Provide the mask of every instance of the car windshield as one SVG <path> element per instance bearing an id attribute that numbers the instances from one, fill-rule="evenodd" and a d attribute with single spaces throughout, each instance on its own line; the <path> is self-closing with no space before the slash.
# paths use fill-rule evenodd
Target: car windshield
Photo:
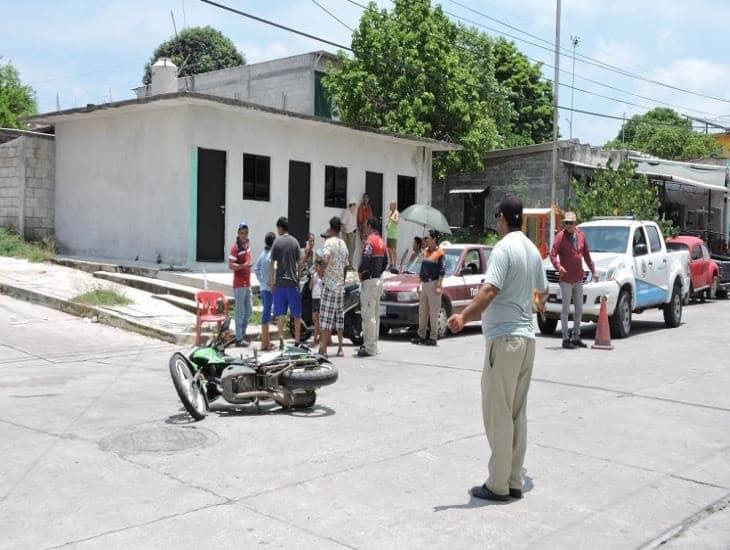
<path id="1" fill-rule="evenodd" d="M 626 253 L 628 246 L 629 227 L 598 226 L 580 227 L 580 230 L 584 233 L 590 252 Z"/>
<path id="2" fill-rule="evenodd" d="M 450 276 L 454 274 L 458 262 L 461 255 L 462 249 L 449 248 L 445 248 L 444 251 L 445 254 L 444 259 L 445 272 L 446 276 Z M 420 274 L 421 261 L 422 259 L 420 255 L 407 267 L 406 272 L 413 274 Z"/>

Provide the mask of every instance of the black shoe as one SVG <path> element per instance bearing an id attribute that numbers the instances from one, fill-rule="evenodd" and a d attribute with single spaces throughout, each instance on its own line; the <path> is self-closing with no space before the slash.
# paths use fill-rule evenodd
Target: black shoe
<path id="1" fill-rule="evenodd" d="M 373 357 L 374 355 L 367 352 L 364 347 L 362 347 L 353 355 L 356 357 L 361 357 L 359 358 L 368 357 Z"/>
<path id="2" fill-rule="evenodd" d="M 235 346 L 245 348 L 249 346 L 249 342 L 246 340 L 239 340 L 235 342 Z"/>
<path id="3" fill-rule="evenodd" d="M 428 339 L 423 342 L 425 346 L 437 346 L 437 341 L 432 339 Z"/>
<path id="4" fill-rule="evenodd" d="M 509 496 L 514 499 L 519 499 L 523 498 L 523 493 L 521 489 L 516 489 L 510 488 L 509 491 Z"/>
<path id="5" fill-rule="evenodd" d="M 587 346 L 582 340 L 578 339 L 576 340 L 571 340 L 571 344 L 576 348 L 587 348 Z"/>
<path id="6" fill-rule="evenodd" d="M 574 349 L 575 347 L 572 342 L 568 339 L 564 339 L 562 343 L 562 348 L 567 349 Z"/>
<path id="7" fill-rule="evenodd" d="M 416 337 L 411 339 L 411 343 L 417 345 L 423 344 L 425 341 L 425 340 L 419 337 Z"/>
<path id="8" fill-rule="evenodd" d="M 504 502 L 510 500 L 510 495 L 497 495 L 487 488 L 485 484 L 481 486 L 477 486 L 473 487 L 470 491 L 471 496 L 482 499 L 488 500 L 499 501 Z"/>

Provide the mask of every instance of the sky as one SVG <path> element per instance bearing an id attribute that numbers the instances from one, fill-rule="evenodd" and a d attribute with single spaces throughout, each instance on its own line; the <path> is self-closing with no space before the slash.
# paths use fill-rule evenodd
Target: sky
<path id="1" fill-rule="evenodd" d="M 174 34 L 171 11 L 178 27 L 212 25 L 231 39 L 250 63 L 321 49 L 333 51 L 337 49 L 236 15 L 194 0 L 0 0 L 0 62 L 11 61 L 20 72 L 22 80 L 36 90 L 39 112 L 55 111 L 57 99 L 62 109 L 134 97 L 131 89 L 140 85 L 144 66 L 157 45 Z M 665 102 L 685 114 L 730 122 L 730 60 L 726 29 L 730 16 L 730 0 L 562 0 L 561 43 L 569 56 L 561 58 L 561 82 L 572 83 L 571 36 L 580 37 L 577 53 L 617 67 L 626 72 L 715 98 L 702 97 L 613 72 L 576 60 L 575 87 L 615 98 L 610 100 L 576 90 L 572 99 L 575 108 L 620 117 L 629 117 Z M 551 48 L 555 35 L 555 0 L 444 0 L 437 2 L 455 19 L 496 36 L 508 33 L 544 48 L 514 40 L 521 50 L 532 59 L 554 65 Z M 313 0 L 217 0 L 224 4 L 349 46 L 351 32 L 316 5 Z M 599 146 L 616 136 L 622 121 L 573 113 L 572 137 Z M 349 26 L 356 28 L 362 9 L 345 0 L 316 0 Z M 570 111 L 560 112 L 560 136 L 570 137 Z M 560 86 L 560 106 L 571 106 L 571 89 Z M 529 37 L 481 15 L 486 15 L 545 40 Z M 553 79 L 554 69 L 544 67 L 544 76 Z M 381 7 L 392 7 L 390 0 L 377 0 Z M 597 82 L 622 90 L 608 89 Z M 624 92 L 642 95 L 643 100 Z"/>

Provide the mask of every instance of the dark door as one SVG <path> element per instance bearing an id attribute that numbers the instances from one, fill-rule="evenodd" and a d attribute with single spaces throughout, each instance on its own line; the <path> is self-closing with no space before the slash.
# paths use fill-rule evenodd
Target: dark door
<path id="1" fill-rule="evenodd" d="M 383 199 L 383 173 L 366 172 L 366 192 L 370 198 L 370 203 L 373 210 L 374 217 L 378 220 L 379 230 L 382 235 L 382 221 Z"/>
<path id="2" fill-rule="evenodd" d="M 226 151 L 198 148 L 197 195 L 197 239 L 196 260 L 202 262 L 220 262 L 224 261 L 225 235 L 226 156 Z"/>
<path id="3" fill-rule="evenodd" d="M 463 226 L 466 227 L 473 227 L 480 231 L 483 231 L 484 219 L 484 193 L 470 193 L 463 195 L 464 199 Z"/>
<path id="4" fill-rule="evenodd" d="M 310 163 L 295 161 L 290 161 L 289 168 L 289 184 L 288 211 L 289 231 L 291 235 L 297 238 L 303 248 L 304 247 L 309 233 L 310 209 Z"/>
<path id="5" fill-rule="evenodd" d="M 397 179 L 397 207 L 400 213 L 415 203 L 416 197 L 416 181 L 414 177 L 404 176 L 399 175 Z"/>

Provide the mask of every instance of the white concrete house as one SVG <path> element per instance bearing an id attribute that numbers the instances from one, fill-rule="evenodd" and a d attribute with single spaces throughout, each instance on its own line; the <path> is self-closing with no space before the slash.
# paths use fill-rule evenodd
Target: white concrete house
<path id="1" fill-rule="evenodd" d="M 32 121 L 56 126 L 55 236 L 63 253 L 123 260 L 160 261 L 165 265 L 191 265 L 207 262 L 224 262 L 240 221 L 248 221 L 255 255 L 262 249 L 265 232 L 274 231 L 277 217 L 288 216 L 292 234 L 303 240 L 310 230 L 319 236 L 331 216 L 340 214 L 348 198 L 359 197 L 367 190 L 372 195 L 375 211 L 387 212 L 388 201 L 397 200 L 401 209 L 415 202 L 430 204 L 432 153 L 459 149 L 455 144 L 353 127 L 332 120 L 299 114 L 223 97 L 177 91 L 175 75 L 162 64 L 156 67 L 160 81 L 152 84 L 157 93 L 147 97 L 44 114 L 33 117 Z M 406 222 L 401 230 L 400 254 L 408 247 L 413 236 L 422 230 Z"/>

